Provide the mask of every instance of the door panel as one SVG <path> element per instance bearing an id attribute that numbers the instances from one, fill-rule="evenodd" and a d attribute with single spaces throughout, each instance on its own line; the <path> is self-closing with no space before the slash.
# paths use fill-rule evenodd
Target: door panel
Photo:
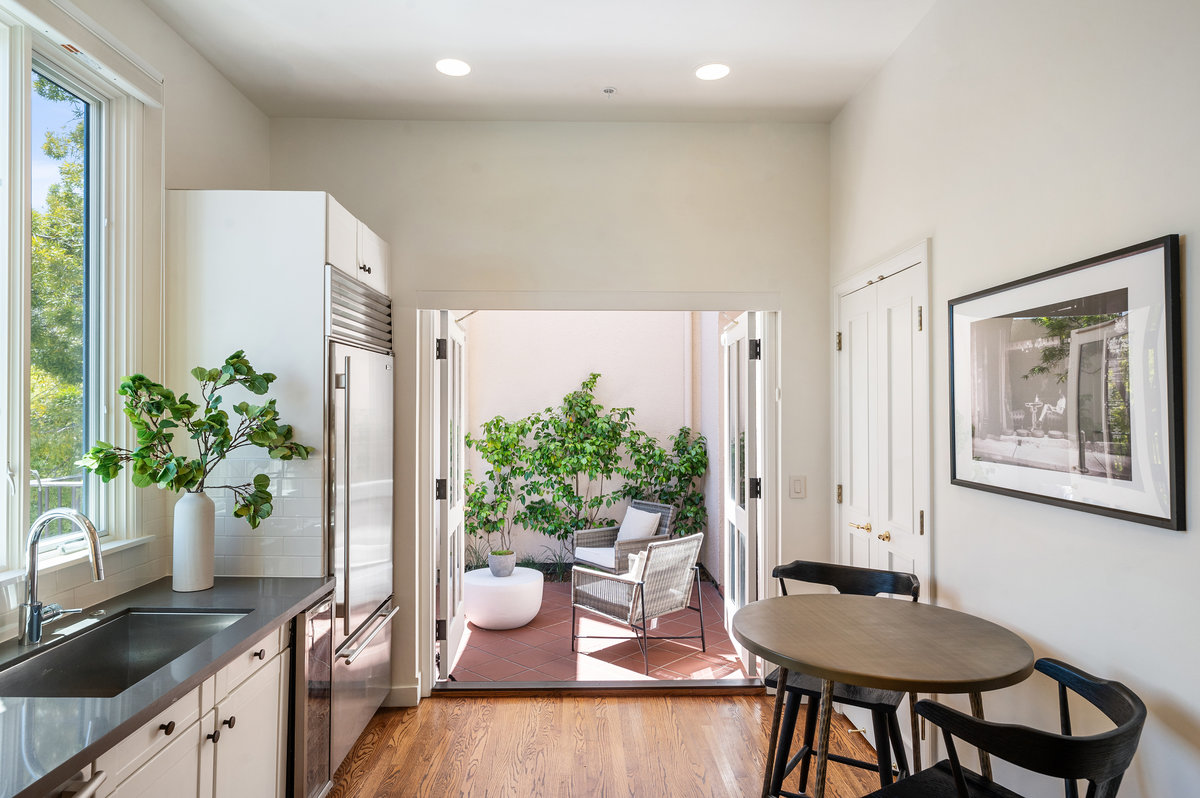
<path id="1" fill-rule="evenodd" d="M 762 410 L 762 378 L 761 359 L 751 358 L 751 346 L 760 344 L 761 322 L 758 313 L 743 313 L 722 336 L 724 417 L 722 427 L 722 450 L 724 454 L 723 491 L 724 538 L 722 545 L 725 621 L 728 628 L 737 609 L 759 598 L 759 564 L 763 559 L 761 534 L 763 501 L 752 496 L 752 484 L 761 484 L 763 448 L 761 438 Z M 755 657 L 735 643 L 749 677 L 757 675 L 758 663 Z"/>
<path id="2" fill-rule="evenodd" d="M 444 486 L 444 498 L 437 499 L 437 566 L 436 595 L 437 617 L 443 632 L 437 642 L 439 653 L 439 679 L 446 679 L 458 654 L 465 626 L 463 606 L 463 577 L 465 549 L 464 509 L 465 505 L 464 473 L 465 465 L 465 378 L 466 336 L 447 311 L 440 311 L 438 322 L 438 338 L 445 342 L 439 345 L 444 356 L 438 363 L 436 408 L 438 414 L 434 473 Z"/>
<path id="3" fill-rule="evenodd" d="M 872 535 L 866 527 L 872 522 L 873 483 L 875 479 L 872 456 L 874 425 L 873 419 L 875 402 L 873 384 L 875 364 L 872 355 L 874 351 L 874 295 L 869 287 L 842 297 L 839 316 L 842 328 L 842 351 L 839 375 L 839 398 L 841 403 L 839 440 L 842 456 L 839 461 L 839 483 L 842 487 L 842 520 L 837 533 L 843 564 L 870 568 Z"/>

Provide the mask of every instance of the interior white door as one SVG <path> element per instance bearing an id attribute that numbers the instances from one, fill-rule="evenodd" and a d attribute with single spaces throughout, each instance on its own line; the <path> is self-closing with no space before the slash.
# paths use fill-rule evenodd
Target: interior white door
<path id="1" fill-rule="evenodd" d="M 926 246 L 921 245 L 871 270 L 872 277 L 853 280 L 836 288 L 838 339 L 835 386 L 837 415 L 835 463 L 836 482 L 834 546 L 838 563 L 914 573 L 921 581 L 923 602 L 931 599 L 929 528 L 926 517 L 930 498 L 929 360 Z M 873 742 L 868 714 L 844 706 L 846 714 Z M 906 724 L 902 724 L 904 737 L 912 737 Z M 924 750 L 923 759 L 929 761 L 929 750 Z"/>
<path id="2" fill-rule="evenodd" d="M 465 626 L 465 616 L 463 611 L 464 529 L 465 374 L 466 335 L 446 310 L 439 313 L 435 356 L 438 372 L 435 382 L 437 397 L 437 432 L 434 449 L 436 482 L 436 522 L 437 572 L 435 580 L 437 616 L 435 632 L 438 649 L 438 678 L 447 679 L 460 647 Z"/>
<path id="3" fill-rule="evenodd" d="M 741 313 L 736 322 L 722 334 L 722 360 L 723 420 L 721 430 L 723 473 L 721 544 L 724 593 L 725 624 L 732 640 L 732 617 L 737 610 L 759 598 L 759 563 L 763 561 L 762 541 L 760 536 L 762 508 L 762 414 L 761 321 L 757 312 Z M 754 656 L 734 642 L 749 677 L 757 676 L 758 664 Z"/>

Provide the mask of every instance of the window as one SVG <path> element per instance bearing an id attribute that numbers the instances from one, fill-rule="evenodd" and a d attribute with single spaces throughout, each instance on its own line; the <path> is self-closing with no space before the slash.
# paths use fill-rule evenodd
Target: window
<path id="1" fill-rule="evenodd" d="M 161 236 L 162 147 L 161 77 L 65 2 L 37 3 L 39 18 L 18 0 L 0 0 L 0 142 L 7 155 L 0 159 L 0 248 L 7 269 L 0 285 L 0 454 L 4 480 L 0 495 L 0 571 L 16 570 L 25 563 L 24 541 L 32 519 L 50 508 L 68 506 L 87 513 L 104 535 L 138 537 L 156 531 L 142 523 L 143 516 L 158 517 L 152 496 L 138 496 L 127 479 L 102 484 L 74 464 L 96 439 L 128 447 L 132 438 L 115 394 L 122 374 L 163 374 Z M 81 546 L 74 529 L 49 527 L 43 535 L 44 545 L 66 552 Z"/>
<path id="2" fill-rule="evenodd" d="M 83 98 L 84 92 L 35 61 L 31 76 L 30 110 L 31 224 L 29 299 L 30 309 L 29 368 L 29 515 L 31 519 L 50 509 L 67 506 L 93 516 L 99 515 L 89 481 L 75 463 L 93 441 L 91 413 L 96 404 L 94 371 L 89 356 L 100 320 L 91 281 L 99 274 L 94 220 L 96 177 L 94 165 L 96 120 L 101 104 Z M 71 525 L 59 521 L 45 530 L 43 540 L 75 531 Z"/>

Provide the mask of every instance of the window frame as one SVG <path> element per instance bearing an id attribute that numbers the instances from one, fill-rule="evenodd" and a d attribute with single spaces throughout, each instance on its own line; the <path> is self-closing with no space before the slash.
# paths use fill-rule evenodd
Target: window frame
<path id="1" fill-rule="evenodd" d="M 0 102 L 8 111 L 9 124 L 0 126 L 0 136 L 6 155 L 0 162 L 0 249 L 6 261 L 7 280 L 0 281 L 0 309 L 9 345 L 0 349 L 0 378 L 7 389 L 0 390 L 0 454 L 5 484 L 0 484 L 0 520 L 8 531 L 0 542 L 0 572 L 23 567 L 29 522 L 29 391 L 31 239 L 32 229 L 30 98 L 34 68 L 93 104 L 90 180 L 100 185 L 88 188 L 96 208 L 89 213 L 91 302 L 89 413 L 90 438 L 128 447 L 134 439 L 121 411 L 116 392 L 121 375 L 139 372 L 164 373 L 162 240 L 163 156 L 162 139 L 162 78 L 66 0 L 0 0 Z M 161 532 L 160 523 L 147 528 L 143 519 L 162 517 L 155 500 L 134 488 L 129 479 L 116 479 L 106 485 L 93 477 L 85 510 L 111 542 Z M 72 536 L 57 537 L 49 548 L 60 549 Z"/>

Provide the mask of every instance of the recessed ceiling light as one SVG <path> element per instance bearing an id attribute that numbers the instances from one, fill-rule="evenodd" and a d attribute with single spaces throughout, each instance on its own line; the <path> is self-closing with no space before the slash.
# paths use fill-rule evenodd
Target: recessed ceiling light
<path id="1" fill-rule="evenodd" d="M 467 75 L 471 70 L 470 65 L 461 60 L 448 58 L 439 60 L 435 65 L 437 70 L 445 75 L 458 77 Z"/>
<path id="2" fill-rule="evenodd" d="M 730 73 L 730 69 L 727 65 L 716 63 L 702 66 L 696 70 L 696 76 L 702 80 L 717 80 L 725 77 Z"/>

